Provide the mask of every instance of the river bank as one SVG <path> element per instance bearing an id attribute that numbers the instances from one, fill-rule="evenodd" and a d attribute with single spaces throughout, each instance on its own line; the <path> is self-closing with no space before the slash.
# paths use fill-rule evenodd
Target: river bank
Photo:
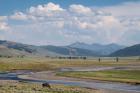
<path id="1" fill-rule="evenodd" d="M 18 77 L 26 80 L 31 79 L 29 80 L 40 81 L 44 81 L 46 80 L 47 82 L 54 83 L 58 83 L 68 85 L 76 85 L 82 87 L 94 88 L 99 89 L 111 90 L 118 91 L 126 91 L 126 92 L 127 93 L 131 92 L 136 93 L 134 92 L 139 93 L 140 93 L 140 86 L 138 86 L 122 83 L 118 83 L 106 81 L 93 80 L 89 79 L 74 78 L 70 77 L 56 76 L 56 72 L 52 71 L 43 71 L 39 72 L 35 72 L 30 74 L 22 75 L 21 75 Z M 111 68 L 116 69 L 112 67 L 106 67 L 106 70 L 111 69 Z M 70 68 L 72 69 L 67 68 L 70 70 L 78 70 L 79 72 L 79 69 L 75 68 L 74 69 Z M 101 69 L 101 68 L 97 70 L 105 70 L 105 66 L 104 68 Z M 66 70 L 63 72 L 67 72 Z M 82 69 L 81 66 L 80 69 Z M 128 67 L 125 68 L 128 69 Z M 122 92 L 122 93 L 126 93 L 124 92 Z M 132 66 L 131 69 L 133 68 Z M 88 69 L 89 71 L 89 68 Z M 93 72 L 93 69 L 92 70 Z"/>

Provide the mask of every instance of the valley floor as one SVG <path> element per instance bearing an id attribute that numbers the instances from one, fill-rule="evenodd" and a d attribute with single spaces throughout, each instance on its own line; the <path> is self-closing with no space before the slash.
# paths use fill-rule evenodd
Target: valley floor
<path id="1" fill-rule="evenodd" d="M 56 84 L 51 84 L 51 89 L 42 87 L 41 83 L 34 83 L 20 82 L 12 80 L 0 80 L 0 93 L 100 93 L 98 92 L 99 90 L 94 89 L 90 89 L 77 87 L 67 86 Z"/>
<path id="2" fill-rule="evenodd" d="M 17 73 L 21 71 L 30 71 L 31 73 L 19 75 L 17 76 L 22 79 L 37 80 L 51 80 L 58 81 L 56 80 L 67 81 L 84 82 L 84 81 L 93 83 L 94 85 L 95 86 L 89 85 L 91 87 L 85 87 L 78 86 L 80 87 L 74 86 L 68 86 L 61 84 L 51 84 L 52 88 L 51 90 L 46 88 L 42 88 L 41 83 L 32 83 L 22 82 L 7 80 L 0 80 L 0 92 L 3 93 L 12 93 L 11 91 L 15 91 L 13 93 L 29 93 L 26 91 L 31 91 L 31 93 L 82 93 L 140 93 L 140 91 L 126 91 L 117 89 L 103 88 L 96 88 L 96 82 L 97 82 L 97 86 L 101 81 L 101 85 L 106 84 L 104 83 L 111 84 L 108 81 L 116 80 L 113 78 L 124 78 L 121 82 L 125 82 L 127 81 L 124 79 L 134 79 L 128 83 L 132 83 L 136 84 L 139 83 L 140 79 L 139 73 L 140 69 L 140 61 L 138 60 L 121 60 L 118 62 L 111 60 L 104 60 L 101 62 L 96 61 L 98 60 L 75 60 L 57 59 L 37 58 L 1 58 L 0 61 L 0 70 L 2 73 L 5 72 L 13 72 Z M 104 80 L 108 78 L 109 78 L 112 77 L 112 79 Z M 100 78 L 99 81 L 95 81 L 98 79 L 96 78 Z M 130 81 L 131 80 L 126 80 L 128 81 Z M 120 82 L 120 80 L 119 81 L 116 82 Z M 67 77 L 64 76 L 69 76 Z"/>
<path id="3" fill-rule="evenodd" d="M 34 83 L 20 82 L 12 80 L 0 80 L 0 93 L 131 93 L 133 92 L 117 91 L 113 90 L 95 89 L 83 88 L 72 86 L 67 86 L 56 84 L 51 84 L 52 89 L 44 88 L 42 87 L 40 83 Z M 134 91 L 133 93 L 135 93 Z M 137 91 L 136 93 L 138 93 Z"/>

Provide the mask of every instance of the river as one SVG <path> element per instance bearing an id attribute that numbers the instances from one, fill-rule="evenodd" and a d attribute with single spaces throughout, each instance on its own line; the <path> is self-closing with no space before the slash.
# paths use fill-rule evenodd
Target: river
<path id="1" fill-rule="evenodd" d="M 60 78 L 62 79 L 57 78 L 53 79 L 41 79 L 35 76 L 38 76 L 42 74 L 46 74 L 47 76 L 47 71 L 42 72 L 38 72 L 24 71 L 17 71 L 15 72 L 10 72 L 0 73 L 0 79 L 3 80 L 3 79 L 8 80 L 17 80 L 31 82 L 38 82 L 42 83 L 46 82 L 54 84 L 62 84 L 66 85 L 77 86 L 89 88 L 105 89 L 118 90 L 127 91 L 131 93 L 140 93 L 140 85 L 132 85 L 123 83 L 109 82 L 104 82 L 95 80 L 91 80 L 91 81 L 80 79 L 82 80 L 69 79 L 65 77 L 66 78 Z M 85 68 L 78 67 L 76 68 L 62 68 L 58 71 L 95 71 L 104 70 L 115 69 L 119 69 L 121 68 L 111 67 L 105 67 L 91 68 L 87 68 L 89 67 Z M 26 78 L 18 77 L 23 75 L 29 75 L 34 76 L 33 80 L 32 78 L 27 78 L 29 77 Z M 123 67 L 120 69 L 124 69 Z M 127 67 L 124 68 L 127 69 Z M 51 75 L 50 73 L 49 75 Z"/>

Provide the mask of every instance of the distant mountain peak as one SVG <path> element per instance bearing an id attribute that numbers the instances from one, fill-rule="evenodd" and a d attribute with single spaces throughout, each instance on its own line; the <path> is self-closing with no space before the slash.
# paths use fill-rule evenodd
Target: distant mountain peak
<path id="1" fill-rule="evenodd" d="M 89 45 L 83 42 L 75 42 L 71 44 L 68 46 L 73 45 Z"/>
<path id="2" fill-rule="evenodd" d="M 116 51 L 125 47 L 126 46 L 122 46 L 114 43 L 103 45 L 104 44 L 95 43 L 91 44 L 87 44 L 82 42 L 76 42 L 74 43 L 69 45 L 69 47 L 79 48 L 84 49 L 86 49 L 98 52 L 102 54 L 103 55 L 107 55 L 112 53 Z"/>
<path id="3" fill-rule="evenodd" d="M 120 45 L 115 43 L 111 43 L 109 44 L 105 44 L 107 45 L 118 46 L 122 46 Z"/>
<path id="4" fill-rule="evenodd" d="M 105 45 L 96 43 L 90 44 L 89 44 L 82 42 L 76 42 L 71 44 L 67 46 L 55 46 L 51 45 L 45 46 L 38 46 L 25 44 L 9 41 L 4 40 L 0 40 L 0 46 L 2 46 L 6 47 L 8 49 L 4 51 L 12 51 L 11 54 L 13 53 L 14 55 L 13 51 L 16 52 L 20 52 L 19 55 L 22 52 L 24 52 L 24 54 L 29 53 L 27 54 L 31 54 L 46 55 L 44 56 L 49 55 L 54 55 L 52 56 L 58 55 L 56 56 L 63 55 L 68 55 L 70 51 L 69 50 L 69 49 L 73 49 L 76 50 L 76 55 L 93 56 L 105 56 L 110 54 L 123 48 L 124 48 L 124 46 L 120 46 L 120 45 L 114 43 Z M 2 47 L 1 47 L 1 49 L 5 49 Z M 18 50 L 19 51 L 16 51 L 14 50 Z M 4 52 L 7 53 L 9 52 Z M 13 50 L 11 50 L 12 48 Z"/>
<path id="5" fill-rule="evenodd" d="M 135 45 L 121 49 L 112 53 L 112 54 L 109 55 L 112 56 L 140 56 L 140 44 L 137 44 Z"/>

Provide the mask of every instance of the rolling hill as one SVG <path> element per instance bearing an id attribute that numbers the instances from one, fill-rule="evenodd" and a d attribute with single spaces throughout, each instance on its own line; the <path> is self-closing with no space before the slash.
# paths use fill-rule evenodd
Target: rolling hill
<path id="1" fill-rule="evenodd" d="M 8 55 L 15 56 L 19 55 L 38 56 L 139 56 L 140 54 L 140 44 L 139 44 L 129 47 L 124 48 L 124 46 L 122 46 L 115 44 L 102 45 L 100 44 L 89 44 L 81 43 L 77 42 L 70 45 L 64 46 L 55 46 L 51 45 L 43 46 L 38 46 L 25 44 L 14 42 L 4 40 L 0 40 L 0 55 Z"/>
<path id="2" fill-rule="evenodd" d="M 0 40 L 0 46 L 4 46 L 5 48 L 0 50 L 0 53 L 4 55 L 4 54 L 7 55 L 7 54 L 11 55 L 22 54 L 26 55 L 29 54 L 27 55 L 43 56 L 67 56 L 71 55 L 72 56 L 100 56 L 100 54 L 98 53 L 87 49 L 75 48 L 67 46 L 54 46 L 50 45 L 46 46 L 40 46 L 30 45 L 14 42 L 4 40 Z"/>
<path id="3" fill-rule="evenodd" d="M 50 46 L 43 46 L 41 47 L 49 51 L 54 52 L 58 54 L 65 55 L 66 56 L 70 55 L 71 56 L 100 56 L 100 54 L 94 51 L 91 51 L 87 49 L 75 48 L 67 46 L 54 46 L 48 45 Z"/>
<path id="4" fill-rule="evenodd" d="M 67 46 L 75 48 L 87 49 L 92 51 L 96 51 L 97 52 L 101 54 L 99 55 L 104 55 L 105 56 L 110 54 L 116 51 L 124 48 L 125 46 L 114 44 L 114 43 L 106 45 L 97 44 L 97 43 L 92 44 L 88 44 L 79 42 L 75 42 L 77 43 L 74 43 L 70 45 Z"/>
<path id="5" fill-rule="evenodd" d="M 112 56 L 121 56 L 119 57 L 128 56 L 140 56 L 140 44 L 137 44 L 129 47 L 127 47 L 123 49 L 121 49 L 109 55 Z"/>
<path id="6" fill-rule="evenodd" d="M 0 45 L 4 46 L 11 49 L 15 49 L 20 51 L 24 51 L 30 53 L 32 53 L 36 51 L 36 46 L 24 44 L 19 43 L 10 41 L 2 40 L 0 40 Z"/>
<path id="7" fill-rule="evenodd" d="M 5 53 L 3 52 L 9 52 L 7 51 L 11 52 L 12 50 L 14 50 L 14 54 L 13 51 L 12 54 L 10 53 L 12 55 L 14 55 L 18 53 L 19 52 L 24 52 L 25 55 L 30 54 L 28 55 L 35 56 L 55 56 L 58 54 L 52 53 L 52 52 L 42 48 L 39 46 L 37 46 L 25 44 L 14 42 L 4 40 L 0 40 L 0 46 L 5 46 L 3 47 L 7 48 L 7 50 L 1 49 L 0 53 L 3 54 Z"/>
<path id="8" fill-rule="evenodd" d="M 4 46 L 0 45 L 0 56 L 16 56 L 27 55 L 31 55 L 29 53 L 22 51 L 20 51 L 15 49 L 11 49 Z"/>

